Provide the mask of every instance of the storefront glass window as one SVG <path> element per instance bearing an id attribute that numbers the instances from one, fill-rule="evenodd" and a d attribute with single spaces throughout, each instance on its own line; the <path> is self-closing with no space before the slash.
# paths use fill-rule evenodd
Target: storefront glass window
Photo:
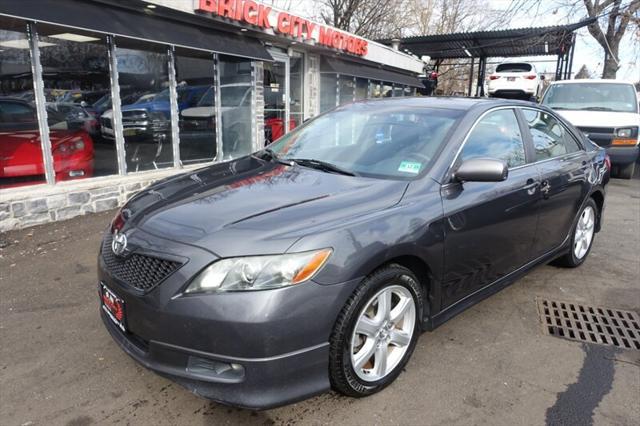
<path id="1" fill-rule="evenodd" d="M 393 97 L 400 97 L 404 96 L 404 87 L 401 85 L 395 84 L 393 87 Z"/>
<path id="2" fill-rule="evenodd" d="M 340 89 L 339 104 L 342 105 L 352 103 L 354 99 L 355 91 L 355 78 L 352 76 L 340 75 Z"/>
<path id="3" fill-rule="evenodd" d="M 382 86 L 380 82 L 378 81 L 370 81 L 369 86 L 370 84 L 369 92 L 370 90 L 370 96 L 373 98 L 378 98 L 382 97 Z"/>
<path id="4" fill-rule="evenodd" d="M 381 97 L 392 97 L 393 95 L 393 87 L 392 83 L 387 82 L 383 82 L 382 85 L 382 92 Z"/>
<path id="5" fill-rule="evenodd" d="M 4 20 L 0 29 L 0 188 L 4 188 L 45 182 L 45 175 L 34 96 L 30 56 L 25 22 Z"/>
<path id="6" fill-rule="evenodd" d="M 110 74 L 106 36 L 99 34 L 43 24 L 38 24 L 37 29 L 40 41 L 40 60 L 42 65 L 44 87 L 47 94 L 47 111 L 56 181 L 60 181 L 118 174 L 116 147 L 112 140 L 101 135 L 100 116 L 105 112 L 100 101 L 110 97 Z"/>
<path id="7" fill-rule="evenodd" d="M 368 87 L 369 83 L 367 79 L 361 78 L 357 77 L 359 78 L 356 78 L 356 85 L 355 98 L 356 100 L 360 100 L 368 98 Z"/>
<path id="8" fill-rule="evenodd" d="M 285 125 L 286 115 L 286 62 L 277 60 L 274 62 L 264 62 L 264 89 L 265 107 L 264 111 L 265 115 L 265 143 L 269 143 L 279 138 L 286 133 Z M 290 97 L 293 99 L 293 89 Z"/>
<path id="9" fill-rule="evenodd" d="M 303 123 L 304 95 L 304 57 L 301 53 L 294 52 L 294 54 L 290 59 L 290 130 Z"/>
<path id="10" fill-rule="evenodd" d="M 173 157 L 171 123 L 171 110 L 169 93 L 168 60 L 166 46 L 117 38 L 116 43 L 116 55 L 118 67 L 123 129 L 127 167 L 127 172 L 132 172 L 169 167 L 173 167 Z M 102 133 L 108 137 L 113 135 L 113 128 L 109 126 L 109 121 L 114 116 L 109 109 L 102 116 Z"/>
<path id="11" fill-rule="evenodd" d="M 331 109 L 336 107 L 336 103 L 337 75 L 333 73 L 321 73 L 320 92 L 320 112 L 324 112 Z"/>
<path id="12" fill-rule="evenodd" d="M 178 49 L 175 56 L 177 93 L 178 97 L 179 120 L 180 158 L 182 164 L 190 164 L 213 161 L 217 156 L 215 102 L 215 87 L 213 54 L 182 49 Z"/>
<path id="13" fill-rule="evenodd" d="M 236 158 L 253 152 L 252 133 L 252 120 L 253 116 L 252 105 L 253 84 L 251 75 L 252 69 L 252 61 L 231 57 L 221 56 L 219 61 L 220 73 L 221 121 L 224 159 Z"/>

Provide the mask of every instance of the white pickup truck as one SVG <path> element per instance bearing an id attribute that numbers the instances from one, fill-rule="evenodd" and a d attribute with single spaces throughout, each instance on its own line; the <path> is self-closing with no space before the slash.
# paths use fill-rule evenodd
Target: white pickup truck
<path id="1" fill-rule="evenodd" d="M 632 83 L 616 80 L 606 80 L 579 79 L 576 80 L 557 81 L 550 84 L 541 101 L 542 104 L 555 110 L 589 137 L 592 141 L 605 148 L 611 159 L 613 176 L 625 179 L 632 178 L 639 153 L 640 103 L 635 87 Z"/>

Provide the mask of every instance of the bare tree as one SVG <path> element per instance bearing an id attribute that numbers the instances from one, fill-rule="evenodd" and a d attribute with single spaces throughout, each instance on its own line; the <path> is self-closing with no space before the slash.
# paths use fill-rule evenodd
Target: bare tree
<path id="1" fill-rule="evenodd" d="M 576 74 L 574 78 L 577 79 L 589 79 L 593 78 L 593 76 L 591 72 L 586 65 L 582 65 L 580 69 Z"/>
<path id="2" fill-rule="evenodd" d="M 615 79 L 617 72 L 620 67 L 619 50 L 621 40 L 632 22 L 637 23 L 639 19 L 638 12 L 640 9 L 640 0 L 631 0 L 630 2 L 623 4 L 623 0 L 604 0 L 601 4 L 599 0 L 583 0 L 589 17 L 598 17 L 597 21 L 587 27 L 589 32 L 603 48 L 605 52 L 605 56 L 602 77 Z"/>
<path id="3" fill-rule="evenodd" d="M 410 27 L 409 15 L 407 5 L 407 0 L 317 0 L 320 6 L 319 18 L 328 24 L 343 30 L 371 39 L 399 37 L 403 35 L 404 29 Z"/>

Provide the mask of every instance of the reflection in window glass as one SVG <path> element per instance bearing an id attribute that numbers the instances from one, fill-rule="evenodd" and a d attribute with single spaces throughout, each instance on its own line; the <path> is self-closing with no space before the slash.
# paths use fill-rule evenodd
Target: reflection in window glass
<path id="1" fill-rule="evenodd" d="M 369 84 L 367 79 L 361 78 L 357 77 L 359 78 L 356 78 L 356 86 L 355 99 L 358 100 L 362 100 L 368 98 L 368 86 Z"/>
<path id="2" fill-rule="evenodd" d="M 214 161 L 217 153 L 216 135 L 214 69 L 213 54 L 180 49 L 176 53 L 176 75 L 179 116 L 180 158 L 182 164 L 189 164 Z M 154 96 L 157 102 L 160 98 L 164 102 L 168 94 L 168 90 Z"/>
<path id="3" fill-rule="evenodd" d="M 268 143 L 281 137 L 286 131 L 285 127 L 286 111 L 286 62 L 265 62 L 263 66 L 264 68 L 264 93 L 265 105 L 264 109 L 265 117 L 265 143 Z"/>
<path id="4" fill-rule="evenodd" d="M 554 117 L 547 113 L 540 111 L 527 109 L 523 109 L 522 111 L 530 130 L 535 149 L 536 161 L 552 158 L 578 151 L 580 148 L 576 141 L 560 123 Z"/>
<path id="5" fill-rule="evenodd" d="M 36 112 L 34 102 L 33 82 L 31 72 L 31 67 L 26 30 L 26 23 L 17 21 L 15 25 L 0 27 L 0 188 L 4 188 L 45 182 L 45 174 Z"/>
<path id="6" fill-rule="evenodd" d="M 253 113 L 251 101 L 253 92 L 251 75 L 252 67 L 251 61 L 231 57 L 221 56 L 219 61 L 220 71 L 220 91 L 222 116 L 221 116 L 223 151 L 224 159 L 236 158 L 251 153 L 253 149 L 251 134 Z"/>
<path id="7" fill-rule="evenodd" d="M 171 125 L 171 110 L 168 92 L 169 83 L 168 76 L 168 59 L 165 46 L 148 43 L 130 41 L 125 39 L 116 39 L 116 55 L 118 66 L 123 128 L 127 168 L 129 172 L 161 168 L 173 166 L 173 159 Z M 108 110 L 101 117 L 102 134 L 108 138 L 113 138 L 112 111 Z"/>
<path id="8" fill-rule="evenodd" d="M 288 134 L 270 146 L 276 152 L 283 158 L 314 159 L 327 162 L 338 166 L 343 169 L 367 176 L 382 178 L 411 178 L 428 169 L 439 148 L 446 138 L 447 133 L 461 112 L 452 110 L 423 108 L 416 109 L 385 105 L 385 103 L 370 102 L 353 104 L 343 107 L 338 111 L 329 113 Z"/>
<path id="9" fill-rule="evenodd" d="M 400 97 L 404 96 L 404 87 L 400 85 L 396 84 L 393 87 L 393 97 Z"/>
<path id="10" fill-rule="evenodd" d="M 105 36 L 66 28 L 39 24 L 37 28 L 40 38 L 40 53 L 45 91 L 50 94 L 47 104 L 47 111 L 55 173 L 57 181 L 118 174 L 116 148 L 114 142 L 101 136 L 99 116 L 105 111 L 95 106 L 98 101 L 106 96 L 110 98 L 110 79 L 107 46 Z"/>
<path id="11" fill-rule="evenodd" d="M 339 88 L 339 104 L 342 105 L 353 102 L 355 93 L 355 81 L 354 77 L 345 75 L 340 75 L 339 80 L 340 87 Z"/>
<path id="12" fill-rule="evenodd" d="M 299 53 L 295 53 L 290 59 L 290 121 L 289 128 L 290 130 L 303 123 L 304 88 L 303 84 L 304 68 L 304 57 Z"/>
<path id="13" fill-rule="evenodd" d="M 370 96 L 373 98 L 379 98 L 383 96 L 381 83 L 378 81 L 370 81 L 370 88 L 369 86 Z"/>
<path id="14" fill-rule="evenodd" d="M 505 161 L 509 167 L 514 167 L 522 165 L 526 163 L 524 146 L 519 126 L 513 110 L 505 109 L 490 113 L 480 120 L 475 126 L 471 132 L 465 144 L 460 157 L 462 161 L 473 158 L 491 158 Z"/>
<path id="15" fill-rule="evenodd" d="M 381 97 L 392 97 L 393 95 L 393 87 L 391 83 L 385 82 L 383 84 L 382 82 Z"/>
<path id="16" fill-rule="evenodd" d="M 332 109 L 336 107 L 337 87 L 337 75 L 332 73 L 321 73 L 320 94 L 320 112 L 324 112 L 328 110 Z"/>

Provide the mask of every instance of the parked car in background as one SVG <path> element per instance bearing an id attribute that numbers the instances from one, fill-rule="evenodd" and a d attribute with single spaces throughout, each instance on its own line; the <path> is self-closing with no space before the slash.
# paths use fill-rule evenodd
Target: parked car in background
<path id="1" fill-rule="evenodd" d="M 553 81 L 541 99 L 542 104 L 555 110 L 580 130 L 590 139 L 607 150 L 612 162 L 612 174 L 617 177 L 630 180 L 633 176 L 640 150 L 639 146 L 640 140 L 639 130 L 640 126 L 640 100 L 633 84 L 617 80 L 596 79 Z"/>
<path id="2" fill-rule="evenodd" d="M 78 104 L 74 103 L 55 102 L 47 104 L 47 111 L 54 111 L 63 116 L 68 125 L 73 128 L 77 128 L 81 127 L 91 135 L 94 136 L 98 135 L 100 131 L 100 126 L 98 121 L 95 116 L 86 109 Z"/>
<path id="3" fill-rule="evenodd" d="M 121 348 L 141 364 L 207 398 L 243 407 L 263 409 L 294 402 L 331 389 L 360 398 L 377 392 L 391 384 L 406 367 L 421 331 L 432 329 L 526 274 L 534 266 L 555 260 L 568 267 L 577 267 L 587 259 L 603 217 L 608 169 L 606 153 L 550 109 L 528 102 L 424 97 L 400 98 L 356 102 L 316 117 L 258 152 L 163 180 L 134 195 L 116 215 L 102 241 L 98 259 L 98 289 L 101 300 L 100 315 L 109 333 Z"/>
<path id="4" fill-rule="evenodd" d="M 0 187 L 4 188 L 29 184 L 45 182 L 45 172 L 40 135 L 34 107 L 28 102 L 15 98 L 0 98 Z M 47 112 L 50 131 L 49 136 L 52 146 L 53 164 L 56 177 L 56 181 L 62 181 L 89 177 L 93 176 L 94 151 L 92 139 L 82 127 L 73 128 L 67 121 L 65 116 L 50 108 Z"/>
<path id="5" fill-rule="evenodd" d="M 542 84 L 544 76 L 539 75 L 534 65 L 530 63 L 522 62 L 514 62 L 512 63 L 503 63 L 498 65 L 494 73 L 489 75 L 488 93 L 490 97 L 521 98 L 528 100 L 535 99 L 542 94 Z"/>

